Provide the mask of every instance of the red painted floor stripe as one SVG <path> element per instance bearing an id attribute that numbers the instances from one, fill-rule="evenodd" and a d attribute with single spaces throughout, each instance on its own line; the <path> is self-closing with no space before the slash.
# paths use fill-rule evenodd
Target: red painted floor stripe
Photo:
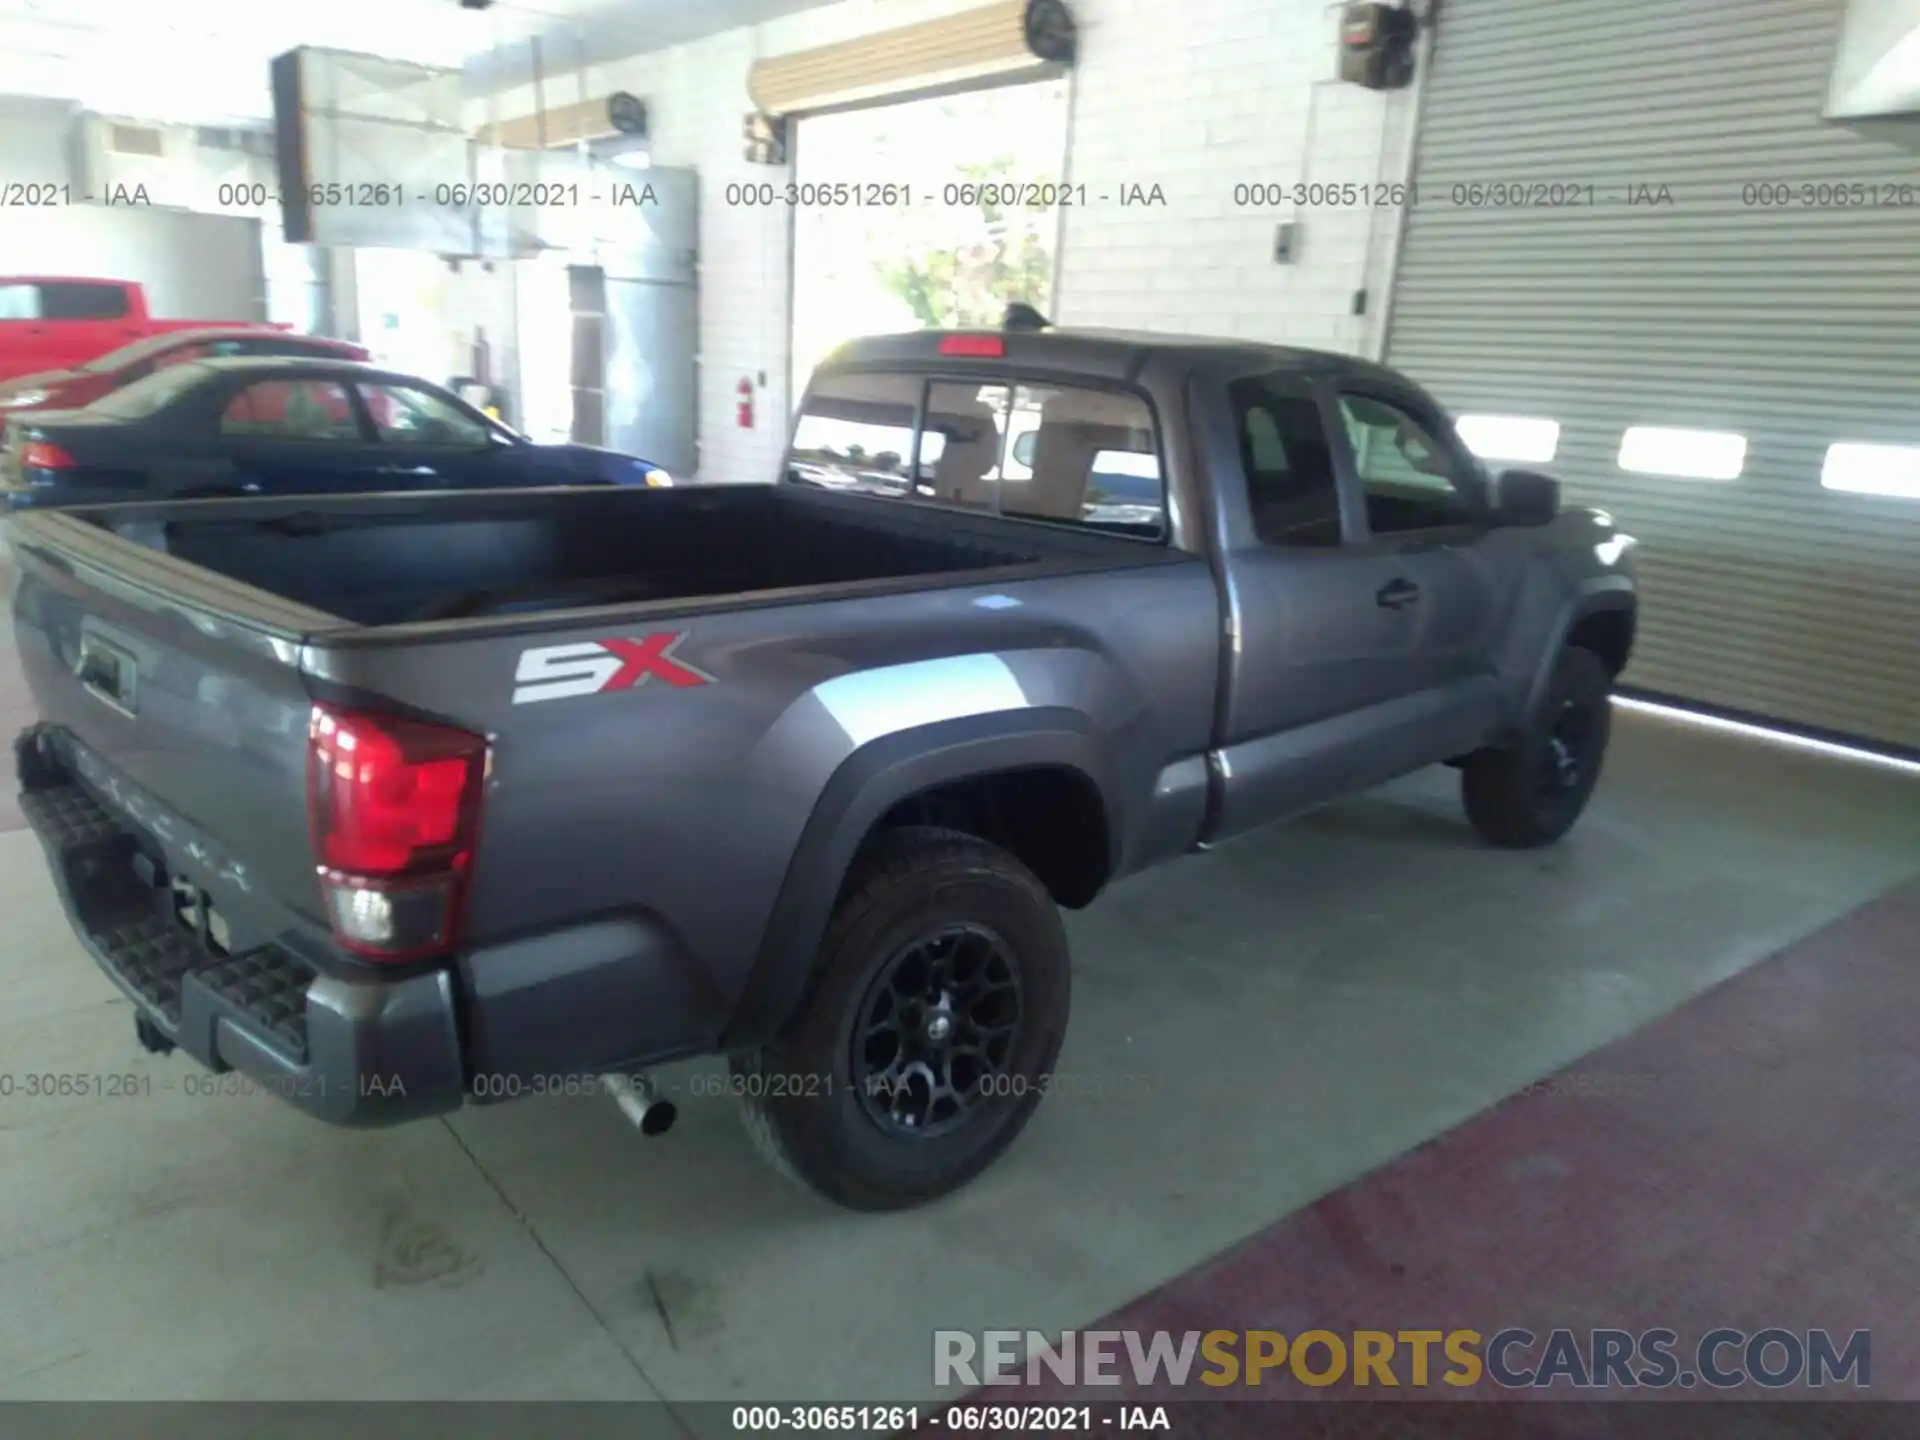
<path id="1" fill-rule="evenodd" d="M 1683 1362 L 1700 1335 L 1715 1328 L 1872 1331 L 1871 1391 L 1790 1392 L 1805 1397 L 1913 1400 L 1920 1390 L 1920 888 L 1915 882 L 1868 905 L 1615 1044 L 1279 1223 L 1087 1328 L 1148 1331 L 1477 1329 L 1675 1329 Z M 976 1399 L 1058 1397 L 1181 1402 L 1180 1435 L 1236 1435 L 1264 1409 L 1286 1434 L 1303 1409 L 1323 1412 L 1313 1427 L 1365 1425 L 1354 1406 L 1328 1406 L 1192 1405 L 1198 1385 L 977 1392 Z M 1474 1418 L 1472 1433 L 1581 1433 L 1626 1409 L 1652 1422 L 1644 1404 L 1505 1410 L 1512 1422 L 1480 1407 L 1358 1408 L 1426 1423 L 1436 1409 Z M 1910 1407 L 1763 1406 L 1750 1433 L 1797 1433 L 1838 1413 L 1855 1416 L 1823 1434 L 1915 1433 Z M 1277 1370 L 1243 1399 L 1413 1398 L 1408 1390 L 1307 1389 Z M 1570 1398 L 1564 1381 L 1548 1392 L 1500 1390 L 1485 1383 L 1440 1398 Z M 1733 1391 L 1661 1390 L 1666 1398 L 1767 1399 L 1750 1385 Z M 1709 1423 L 1698 1405 L 1657 1410 Z M 1711 1406 L 1715 1433 L 1736 1406 Z"/>

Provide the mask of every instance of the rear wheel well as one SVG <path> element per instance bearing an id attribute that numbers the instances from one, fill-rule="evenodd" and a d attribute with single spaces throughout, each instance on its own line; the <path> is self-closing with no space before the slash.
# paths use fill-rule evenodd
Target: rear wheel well
<path id="1" fill-rule="evenodd" d="M 1635 627 L 1635 616 L 1633 610 L 1622 608 L 1596 611 L 1580 617 L 1568 632 L 1565 643 L 1569 646 L 1586 649 L 1597 655 L 1605 665 L 1611 677 L 1617 678 L 1625 668 L 1633 646 Z"/>
<path id="2" fill-rule="evenodd" d="M 902 826 L 931 825 L 973 835 L 1011 853 L 1030 869 L 1062 907 L 1079 908 L 1091 902 L 1103 887 L 1111 870 L 1109 821 L 1099 788 L 1084 772 L 1065 766 L 1046 766 L 997 772 L 931 787 L 895 802 L 874 826 L 866 843 L 881 832 Z"/>

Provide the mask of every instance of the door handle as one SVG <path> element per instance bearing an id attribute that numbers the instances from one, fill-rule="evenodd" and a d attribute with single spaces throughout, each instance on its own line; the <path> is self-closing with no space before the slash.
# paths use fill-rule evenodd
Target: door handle
<path id="1" fill-rule="evenodd" d="M 1404 578 L 1396 578 L 1379 589 L 1376 593 L 1377 604 L 1384 608 L 1399 609 L 1415 603 L 1419 599 L 1420 591 L 1416 584 Z"/>
<path id="2" fill-rule="evenodd" d="M 84 691 L 124 714 L 134 715 L 136 663 L 131 655 L 89 633 L 82 635 L 73 670 Z"/>

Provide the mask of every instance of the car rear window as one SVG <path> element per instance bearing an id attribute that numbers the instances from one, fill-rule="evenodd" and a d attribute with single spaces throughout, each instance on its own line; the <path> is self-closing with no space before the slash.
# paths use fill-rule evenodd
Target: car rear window
<path id="1" fill-rule="evenodd" d="M 1144 399 L 1128 392 L 1090 387 L 1025 384 L 884 373 L 839 373 L 818 378 L 797 421 L 787 466 L 788 481 L 1159 540 L 1166 535 L 1165 480 L 1153 415 Z"/>
<path id="2" fill-rule="evenodd" d="M 163 367 L 96 400 L 87 409 L 125 419 L 143 419 L 163 409 L 181 395 L 205 381 L 211 372 L 198 363 Z"/>

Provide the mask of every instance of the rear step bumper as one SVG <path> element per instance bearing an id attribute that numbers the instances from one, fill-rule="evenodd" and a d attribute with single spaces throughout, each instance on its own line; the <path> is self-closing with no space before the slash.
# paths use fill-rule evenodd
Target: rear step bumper
<path id="1" fill-rule="evenodd" d="M 22 810 L 46 851 L 59 897 L 82 945 L 132 1002 L 149 1029 L 216 1072 L 237 1071 L 318 1118 L 345 1126 L 387 1125 L 459 1108 L 465 1089 L 451 978 L 442 971 L 362 984 L 318 974 L 297 956 L 272 944 L 223 955 L 176 918 L 168 889 L 155 885 L 157 847 L 101 804 L 61 761 L 63 750 L 46 726 L 33 726 L 15 740 Z"/>

